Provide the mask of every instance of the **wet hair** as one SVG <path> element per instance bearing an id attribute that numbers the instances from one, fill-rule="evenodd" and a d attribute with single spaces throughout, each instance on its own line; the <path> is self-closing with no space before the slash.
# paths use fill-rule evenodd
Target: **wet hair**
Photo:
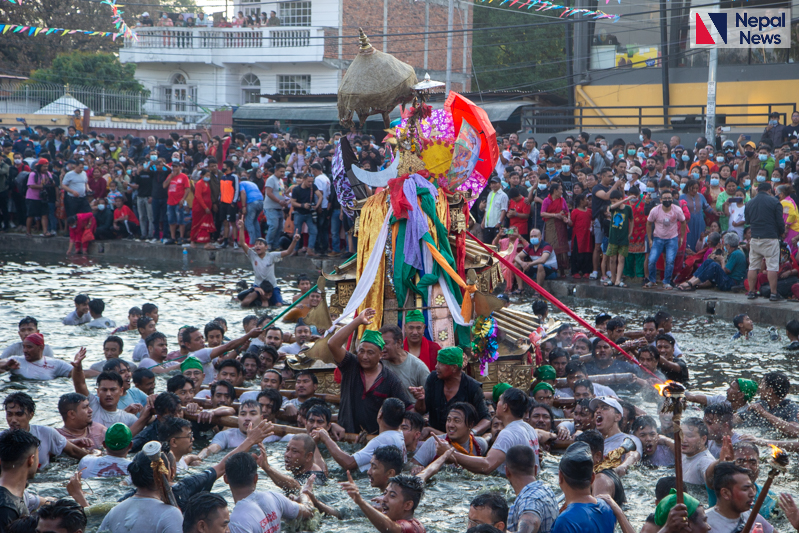
<path id="1" fill-rule="evenodd" d="M 243 370 L 243 365 L 245 360 L 250 359 L 254 360 L 256 362 L 256 366 L 259 370 L 261 366 L 261 361 L 257 354 L 252 352 L 249 351 L 242 353 L 240 361 Z"/>
<path id="2" fill-rule="evenodd" d="M 529 413 L 532 414 L 533 410 L 537 408 L 541 408 L 546 410 L 550 418 L 550 431 L 553 431 L 555 428 L 555 417 L 551 407 L 549 405 L 531 400 L 528 410 Z"/>
<path id="3" fill-rule="evenodd" d="M 757 445 L 751 442 L 743 441 L 739 441 L 732 445 L 733 452 L 737 451 L 741 451 L 748 450 L 752 452 L 757 456 L 759 456 L 759 449 Z"/>
<path id="4" fill-rule="evenodd" d="M 183 533 L 188 533 L 193 530 L 198 522 L 203 521 L 208 522 L 210 518 L 218 513 L 220 509 L 227 508 L 227 502 L 221 495 L 208 492 L 200 492 L 188 499 L 183 508 L 183 520 L 182 527 Z"/>
<path id="5" fill-rule="evenodd" d="M 84 294 L 79 294 L 74 298 L 74 302 L 77 306 L 78 305 L 89 303 L 90 300 L 88 296 Z"/>
<path id="6" fill-rule="evenodd" d="M 658 311 L 654 317 L 657 328 L 660 328 L 662 324 L 672 318 L 672 315 L 666 311 Z"/>
<path id="7" fill-rule="evenodd" d="M 123 350 L 124 344 L 123 339 L 118 336 L 114 335 L 112 335 L 107 337 L 103 343 L 103 348 L 107 343 L 111 342 L 116 343 L 119 347 L 120 354 Z"/>
<path id="8" fill-rule="evenodd" d="M 193 326 L 188 326 L 190 327 L 182 328 L 180 333 L 182 342 L 186 344 L 191 342 L 191 335 L 195 332 L 199 331 L 199 329 Z"/>
<path id="9" fill-rule="evenodd" d="M 575 381 L 573 385 L 572 390 L 574 390 L 578 387 L 584 387 L 588 389 L 593 396 L 595 394 L 595 390 L 592 382 L 588 379 L 581 379 L 576 381 Z"/>
<path id="10" fill-rule="evenodd" d="M 517 388 L 511 388 L 504 391 L 501 396 L 502 400 L 509 408 L 511 413 L 515 418 L 519 419 L 523 418 L 526 413 L 527 412 L 530 400 L 528 396 L 524 392 Z"/>
<path id="11" fill-rule="evenodd" d="M 167 340 L 166 336 L 162 333 L 156 331 L 148 336 L 145 340 L 145 343 L 148 348 L 152 345 L 153 345 L 156 340 L 160 339 L 165 341 Z"/>
<path id="12" fill-rule="evenodd" d="M 66 393 L 59 398 L 58 405 L 58 410 L 62 418 L 65 419 L 70 411 L 76 410 L 79 405 L 88 398 L 82 394 L 72 392 L 74 393 Z"/>
<path id="13" fill-rule="evenodd" d="M 515 474 L 526 475 L 533 475 L 535 471 L 535 454 L 532 448 L 526 445 L 518 445 L 510 448 L 507 452 L 505 461 L 506 469 Z"/>
<path id="14" fill-rule="evenodd" d="M 273 365 L 279 360 L 279 356 L 277 350 L 273 346 L 267 345 L 261 348 L 260 355 L 269 354 L 269 356 L 272 360 Z"/>
<path id="15" fill-rule="evenodd" d="M 18 429 L 16 430 L 8 430 L 0 434 L 0 465 L 9 468 L 14 468 L 20 466 L 25 459 L 39 446 L 41 442 L 37 437 L 25 430 Z"/>
<path id="16" fill-rule="evenodd" d="M 327 405 L 315 405 L 306 412 L 305 417 L 306 420 L 313 416 L 320 416 L 324 418 L 326 424 L 330 424 L 332 419 L 332 413 L 330 409 Z"/>
<path id="17" fill-rule="evenodd" d="M 301 404 L 298 409 L 299 416 L 305 417 L 307 412 L 313 407 L 317 405 L 323 405 L 329 407 L 325 401 L 320 398 L 312 397 L 307 400 Z"/>
<path id="18" fill-rule="evenodd" d="M 449 407 L 447 414 L 452 411 L 455 410 L 462 412 L 464 416 L 467 427 L 472 427 L 477 424 L 478 420 L 478 415 L 476 410 L 472 404 L 465 402 L 456 402 Z"/>
<path id="19" fill-rule="evenodd" d="M 277 390 L 273 389 L 266 389 L 257 394 L 257 400 L 263 397 L 266 397 L 270 399 L 272 403 L 271 408 L 272 414 L 277 414 L 282 406 L 283 398 L 281 394 Z M 261 415 L 264 415 L 263 411 Z"/>
<path id="20" fill-rule="evenodd" d="M 150 303 L 146 303 L 142 305 L 142 315 L 146 315 L 153 312 L 158 310 L 158 307 L 154 304 Z"/>
<path id="21" fill-rule="evenodd" d="M 535 300 L 532 305 L 532 311 L 534 315 L 538 316 L 542 315 L 546 315 L 548 311 L 548 306 L 546 301 L 542 300 Z"/>
<path id="22" fill-rule="evenodd" d="M 106 361 L 102 368 L 103 372 L 115 373 L 119 374 L 118 370 L 124 365 L 126 369 L 130 369 L 127 363 L 123 359 L 114 358 Z"/>
<path id="23" fill-rule="evenodd" d="M 7 410 L 9 405 L 16 405 L 22 407 L 24 410 L 32 415 L 35 414 L 36 405 L 31 396 L 24 392 L 16 392 L 8 395 L 3 401 L 3 407 Z"/>
<path id="24" fill-rule="evenodd" d="M 221 324 L 215 321 L 211 321 L 205 325 L 204 330 L 204 335 L 207 339 L 208 334 L 212 331 L 218 331 L 224 335 L 224 329 Z"/>
<path id="25" fill-rule="evenodd" d="M 556 359 L 565 357 L 565 358 L 569 359 L 569 353 L 565 349 L 561 348 L 555 348 L 550 352 L 549 357 L 549 362 L 551 363 Z"/>
<path id="26" fill-rule="evenodd" d="M 509 507 L 505 498 L 498 492 L 489 492 L 478 495 L 470 502 L 470 506 L 478 509 L 487 507 L 491 513 L 491 519 L 493 523 L 502 522 L 507 523 L 509 511 Z"/>
<path id="27" fill-rule="evenodd" d="M 231 399 L 231 401 L 236 399 L 235 387 L 229 382 L 225 380 L 221 380 L 210 385 L 211 395 L 213 396 L 219 387 L 226 388 Z M 260 412 L 260 405 L 255 402 L 258 406 Z"/>
<path id="28" fill-rule="evenodd" d="M 653 417 L 648 415 L 644 415 L 636 418 L 633 423 L 630 430 L 633 433 L 641 429 L 650 427 L 658 431 L 658 425 L 656 421 Z"/>
<path id="29" fill-rule="evenodd" d="M 99 315 L 103 315 L 102 314 L 105 308 L 105 305 L 102 299 L 92 299 L 89 303 L 89 308 L 91 313 Z"/>
<path id="30" fill-rule="evenodd" d="M 583 432 L 574 439 L 575 442 L 585 442 L 589 446 L 592 455 L 598 453 L 604 453 L 604 438 L 598 430 L 594 429 L 583 431 Z"/>
<path id="31" fill-rule="evenodd" d="M 770 372 L 765 374 L 762 381 L 763 385 L 772 389 L 775 395 L 780 399 L 784 398 L 788 394 L 790 387 L 790 382 L 787 376 L 780 372 Z"/>
<path id="32" fill-rule="evenodd" d="M 279 371 L 273 368 L 272 369 L 268 369 L 264 372 L 264 376 L 269 373 L 271 373 L 275 374 L 279 377 L 279 381 L 282 385 L 283 380 L 282 375 Z"/>
<path id="33" fill-rule="evenodd" d="M 606 329 L 609 331 L 614 330 L 620 328 L 624 328 L 625 324 L 623 320 L 616 318 L 612 318 L 614 319 L 609 320 L 606 325 Z"/>
<path id="34" fill-rule="evenodd" d="M 666 476 L 659 479 L 656 484 L 655 489 L 655 498 L 657 502 L 658 502 L 667 496 L 671 490 L 671 489 L 676 488 L 676 476 Z"/>
<path id="35" fill-rule="evenodd" d="M 795 336 L 799 336 L 799 320 L 790 320 L 786 325 L 786 329 L 787 333 L 788 333 Z"/>
<path id="36" fill-rule="evenodd" d="M 380 463 L 381 463 L 386 470 L 392 470 L 396 473 L 401 473 L 404 463 L 402 452 L 396 446 L 390 445 L 378 447 L 373 453 L 373 458 Z"/>
<path id="37" fill-rule="evenodd" d="M 587 375 L 587 371 L 584 365 L 578 360 L 574 360 L 566 364 L 565 371 L 566 376 L 572 375 L 578 372 L 581 372 Z M 582 337 L 579 339 L 577 340 L 582 340 Z M 590 347 L 593 349 L 593 346 Z"/>
<path id="38" fill-rule="evenodd" d="M 163 392 L 157 395 L 153 403 L 153 407 L 156 414 L 160 417 L 168 415 L 175 416 L 180 412 L 180 402 L 179 398 L 175 393 L 169 392 Z"/>
<path id="39" fill-rule="evenodd" d="M 379 330 L 382 335 L 388 334 L 387 333 L 392 335 L 392 337 L 396 343 L 402 343 L 403 339 L 403 335 L 402 331 L 398 326 L 394 325 L 388 325 L 383 327 Z"/>
<path id="40" fill-rule="evenodd" d="M 225 468 L 225 475 L 227 479 L 228 485 L 232 488 L 246 487 L 254 483 L 254 475 L 257 470 L 257 464 L 255 460 L 249 452 L 241 452 L 231 455 L 227 460 Z"/>
<path id="41" fill-rule="evenodd" d="M 144 329 L 153 319 L 150 317 L 142 315 L 142 316 L 137 319 L 137 329 Z"/>
<path id="42" fill-rule="evenodd" d="M 425 421 L 422 415 L 414 411 L 406 411 L 403 415 L 403 421 L 408 421 L 408 423 L 413 430 L 422 431 L 425 426 Z M 450 410 L 453 408 L 451 406 Z"/>
<path id="43" fill-rule="evenodd" d="M 138 387 L 139 383 L 140 385 L 144 379 L 149 379 L 155 377 L 154 373 L 148 368 L 137 368 L 132 374 L 132 380 L 134 384 Z"/>
<path id="44" fill-rule="evenodd" d="M 708 434 L 707 427 L 702 419 L 697 417 L 691 417 L 682 421 L 682 425 L 694 428 L 698 432 L 701 438 L 703 436 L 707 438 Z"/>
<path id="45" fill-rule="evenodd" d="M 182 374 L 178 374 L 168 379 L 167 384 L 167 392 L 175 392 L 184 388 L 187 383 L 191 384 L 192 388 L 194 385 L 193 381 L 186 377 Z"/>
<path id="46" fill-rule="evenodd" d="M 179 436 L 184 428 L 191 428 L 191 422 L 182 418 L 176 416 L 164 417 L 166 418 L 159 419 L 158 429 L 157 430 L 158 440 L 163 443 L 167 443 L 174 437 Z"/>
<path id="47" fill-rule="evenodd" d="M 255 315 L 246 315 L 242 320 L 242 325 L 243 327 L 247 325 L 249 323 L 253 321 L 257 323 L 258 319 L 259 318 Z"/>
<path id="48" fill-rule="evenodd" d="M 656 347 L 650 345 L 646 345 L 640 348 L 639 347 L 638 353 L 639 357 L 642 352 L 645 352 L 650 353 L 655 360 L 659 360 L 660 356 L 659 352 Z"/>
<path id="49" fill-rule="evenodd" d="M 468 529 L 467 529 L 466 533 L 503 533 L 499 529 L 489 524 L 479 524 Z"/>
<path id="50" fill-rule="evenodd" d="M 657 335 L 655 340 L 656 344 L 658 340 L 664 340 L 668 342 L 672 347 L 675 346 L 675 342 L 676 342 L 673 336 L 669 334 L 665 333 L 662 333 Z"/>
<path id="51" fill-rule="evenodd" d="M 751 472 L 747 469 L 739 466 L 732 462 L 719 462 L 715 468 L 712 482 L 713 484 L 713 489 L 718 496 L 721 490 L 725 488 L 729 489 L 734 483 L 734 477 L 739 474 L 742 474 L 748 477 Z"/>
<path id="52" fill-rule="evenodd" d="M 405 501 L 412 501 L 413 503 L 411 511 L 415 510 L 424 492 L 424 481 L 417 476 L 405 475 L 397 475 L 389 479 L 389 484 L 396 484 L 399 488 Z"/>
<path id="53" fill-rule="evenodd" d="M 740 327 L 743 323 L 744 319 L 747 315 L 746 313 L 742 313 L 735 316 L 734 316 L 733 320 L 733 324 L 736 329 L 740 330 Z"/>
<path id="54" fill-rule="evenodd" d="M 226 359 L 221 362 L 217 368 L 217 373 L 221 372 L 222 368 L 230 367 L 234 368 L 239 375 L 243 375 L 244 371 L 242 364 L 238 360 L 232 359 Z"/>
<path id="55" fill-rule="evenodd" d="M 648 316 L 643 320 L 642 324 L 652 323 L 657 324 L 654 316 Z"/>
<path id="56" fill-rule="evenodd" d="M 122 377 L 118 374 L 114 372 L 110 372 L 105 370 L 99 374 L 96 379 L 96 385 L 99 386 L 102 381 L 112 381 L 116 382 L 121 389 L 123 386 L 123 381 Z"/>
<path id="57" fill-rule="evenodd" d="M 139 316 L 143 315 L 141 308 L 134 306 L 134 307 L 129 308 L 128 315 Z"/>
<path id="58" fill-rule="evenodd" d="M 315 373 L 309 370 L 302 370 L 296 374 L 295 379 L 295 380 L 299 378 L 301 376 L 309 376 L 311 379 L 314 385 L 318 385 L 318 378 Z"/>
<path id="59" fill-rule="evenodd" d="M 390 428 L 397 428 L 401 425 L 405 411 L 405 404 L 399 398 L 388 398 L 383 403 L 381 408 L 383 421 Z"/>
<path id="60" fill-rule="evenodd" d="M 620 421 L 620 425 L 631 426 L 634 421 L 636 417 L 636 411 L 634 405 L 628 401 L 622 400 L 620 398 L 619 403 L 622 407 L 622 420 Z"/>
<path id="61" fill-rule="evenodd" d="M 718 417 L 724 424 L 732 424 L 733 415 L 733 411 L 730 405 L 726 403 L 715 403 L 717 404 L 707 405 L 704 409 L 704 416 L 712 415 Z"/>
<path id="62" fill-rule="evenodd" d="M 3 533 L 36 533 L 39 517 L 38 513 L 32 513 L 34 514 L 19 517 L 6 525 Z"/>
<path id="63" fill-rule="evenodd" d="M 223 317 L 219 316 L 221 317 L 217 317 L 212 321 L 222 325 L 225 329 L 227 326 L 227 320 Z"/>
<path id="64" fill-rule="evenodd" d="M 23 325 L 32 324 L 33 324 L 34 327 L 38 328 L 38 323 L 37 319 L 31 316 L 27 316 L 20 320 L 21 321 L 17 324 L 20 329 Z"/>

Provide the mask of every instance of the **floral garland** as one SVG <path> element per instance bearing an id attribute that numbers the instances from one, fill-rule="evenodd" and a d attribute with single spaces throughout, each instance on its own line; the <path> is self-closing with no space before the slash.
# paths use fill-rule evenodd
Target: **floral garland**
<path id="1" fill-rule="evenodd" d="M 480 362 L 480 375 L 485 377 L 488 373 L 488 363 L 496 361 L 498 357 L 498 345 L 497 336 L 498 330 L 496 322 L 493 316 L 484 317 L 478 315 L 471 330 L 473 334 L 472 349 L 474 356 L 478 358 Z"/>

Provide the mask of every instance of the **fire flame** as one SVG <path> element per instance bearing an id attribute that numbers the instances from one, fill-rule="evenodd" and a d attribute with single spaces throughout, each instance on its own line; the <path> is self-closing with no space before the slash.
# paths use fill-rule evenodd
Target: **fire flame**
<path id="1" fill-rule="evenodd" d="M 661 384 L 653 384 L 653 385 L 661 396 L 665 396 L 665 391 L 668 387 L 673 381 L 668 379 L 665 383 Z"/>
<path id="2" fill-rule="evenodd" d="M 772 449 L 772 456 L 775 460 L 779 455 L 785 453 L 781 449 L 774 445 L 769 445 Z"/>

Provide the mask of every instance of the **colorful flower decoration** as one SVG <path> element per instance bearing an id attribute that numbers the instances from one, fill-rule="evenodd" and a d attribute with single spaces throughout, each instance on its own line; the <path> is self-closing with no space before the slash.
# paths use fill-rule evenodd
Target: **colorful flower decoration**
<path id="1" fill-rule="evenodd" d="M 480 362 L 480 372 L 481 376 L 486 376 L 488 372 L 488 363 L 496 361 L 498 357 L 498 342 L 497 337 L 498 329 L 495 319 L 491 316 L 486 317 L 480 316 L 476 318 L 472 330 L 472 348 L 474 356 L 478 358 Z"/>

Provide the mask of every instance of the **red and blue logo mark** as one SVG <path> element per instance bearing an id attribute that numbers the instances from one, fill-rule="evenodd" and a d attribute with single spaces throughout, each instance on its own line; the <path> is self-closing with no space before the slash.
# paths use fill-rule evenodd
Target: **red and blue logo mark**
<path id="1" fill-rule="evenodd" d="M 715 41 L 711 35 L 705 23 L 698 12 L 695 13 L 696 23 L 696 29 L 695 36 L 697 45 L 709 45 L 720 44 Z M 727 13 L 707 13 L 713 26 L 725 44 L 727 44 Z"/>

